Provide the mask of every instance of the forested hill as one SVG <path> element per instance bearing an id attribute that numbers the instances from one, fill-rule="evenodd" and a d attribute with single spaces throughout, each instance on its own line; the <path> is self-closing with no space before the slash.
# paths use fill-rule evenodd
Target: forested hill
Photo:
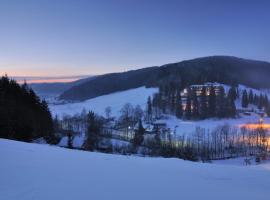
<path id="1" fill-rule="evenodd" d="M 63 93 L 60 97 L 61 99 L 70 100 L 84 100 L 110 93 L 143 86 L 150 87 L 157 87 L 167 82 L 174 81 L 179 83 L 182 87 L 192 84 L 198 84 L 206 82 L 218 82 L 226 84 L 243 84 L 255 88 L 270 88 L 270 83 L 269 79 L 270 75 L 270 63 L 261 61 L 250 60 L 228 56 L 213 56 L 209 57 L 206 57 L 183 61 L 176 63 L 168 64 L 158 67 L 152 67 L 120 73 L 105 74 L 71 88 Z"/>
<path id="2" fill-rule="evenodd" d="M 43 99 L 42 102 L 39 98 L 31 88 L 29 88 L 27 84 L 20 85 L 15 81 L 10 79 L 6 76 L 0 78 L 0 138 L 3 138 L 17 140 L 30 142 L 31 141 L 42 137 L 49 143 L 54 143 L 55 139 L 53 132 L 53 122 L 51 114 L 47 104 Z"/>

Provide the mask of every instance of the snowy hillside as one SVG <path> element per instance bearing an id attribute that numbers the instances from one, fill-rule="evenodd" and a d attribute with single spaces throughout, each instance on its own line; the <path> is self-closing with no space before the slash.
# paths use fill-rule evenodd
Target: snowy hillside
<path id="1" fill-rule="evenodd" d="M 120 92 L 113 93 L 111 94 L 105 95 L 81 102 L 75 103 L 67 103 L 58 105 L 54 104 L 50 104 L 50 109 L 54 115 L 58 115 L 60 117 L 64 115 L 72 115 L 80 113 L 84 109 L 88 110 L 92 110 L 100 115 L 104 115 L 105 108 L 109 105 L 112 109 L 112 116 L 119 116 L 119 112 L 123 105 L 130 102 L 133 106 L 140 105 L 145 110 L 146 103 L 148 96 L 153 96 L 154 93 L 158 92 L 158 88 L 151 88 L 139 87 L 141 88 L 132 89 Z M 247 91 L 252 90 L 254 94 L 260 95 L 260 93 L 267 94 L 270 98 L 270 93 L 265 90 L 260 90 L 249 88 L 245 86 L 239 85 L 238 89 L 240 96 L 245 88 Z M 236 107 L 241 109 L 241 98 L 236 100 Z M 221 84 L 224 88 L 227 94 L 230 87 L 227 85 Z M 249 105 L 250 107 L 254 108 L 254 105 Z"/>
<path id="2" fill-rule="evenodd" d="M 112 110 L 112 116 L 119 117 L 120 111 L 124 104 L 129 103 L 135 106 L 139 104 L 143 110 L 146 106 L 147 97 L 152 95 L 157 92 L 158 92 L 158 88 L 149 88 L 141 87 L 139 88 L 133 89 L 102 96 L 88 100 L 83 102 L 75 103 L 69 103 L 58 105 L 50 104 L 50 109 L 54 115 L 58 115 L 60 117 L 67 114 L 72 115 L 79 113 L 84 109 L 88 110 L 92 110 L 97 113 L 103 115 L 106 107 L 110 106 Z M 189 134 L 194 132 L 197 127 L 205 128 L 206 130 L 210 130 L 219 126 L 226 124 L 236 127 L 248 123 L 257 123 L 259 119 L 258 115 L 253 112 L 250 116 L 246 116 L 241 114 L 239 118 L 233 119 L 234 118 L 222 119 L 210 119 L 193 121 L 191 120 L 181 120 L 169 115 L 167 119 L 160 120 L 158 121 L 162 123 L 166 123 L 168 127 L 178 135 Z M 260 95 L 260 93 L 265 93 L 270 96 L 270 93 L 264 90 L 260 90 L 249 88 L 240 84 L 238 88 L 240 98 L 236 100 L 236 107 L 241 110 L 241 95 L 244 90 L 252 90 L 254 94 Z M 226 94 L 231 86 L 220 84 L 224 87 Z M 265 122 L 270 124 L 270 118 L 265 117 Z M 256 105 L 249 105 L 249 108 L 256 108 Z"/>
<path id="3" fill-rule="evenodd" d="M 55 116 L 56 114 L 60 117 L 66 114 L 71 115 L 73 115 L 79 113 L 84 109 L 89 110 L 91 110 L 101 115 L 104 115 L 105 107 L 110 106 L 112 110 L 112 115 L 114 116 L 118 116 L 120 111 L 124 104 L 129 103 L 135 106 L 140 105 L 142 109 L 145 109 L 146 104 L 148 96 L 151 96 L 159 90 L 156 88 L 149 88 L 141 87 L 139 88 L 133 89 L 121 92 L 118 92 L 94 98 L 83 102 L 75 103 L 70 103 L 59 105 L 55 105 L 51 104 L 50 109 Z"/>
<path id="4" fill-rule="evenodd" d="M 130 157 L 97 153 L 92 153 L 66 149 L 44 145 L 32 144 L 0 139 L 0 157 L 2 161 L 0 167 L 0 193 L 1 199 L 8 200 L 21 199 L 19 200 L 39 199 L 37 200 L 82 199 L 107 200 L 109 199 L 126 200 L 150 199 L 159 200 L 169 199 L 172 200 L 187 199 L 192 200 L 202 199 L 215 200 L 241 199 L 250 200 L 268 200 L 270 195 L 269 184 L 270 186 L 270 172 L 267 164 L 249 167 L 195 163 L 176 159 L 150 158 Z"/>
<path id="5" fill-rule="evenodd" d="M 244 90 L 246 90 L 248 92 L 251 90 L 252 91 L 254 95 L 260 96 L 260 94 L 266 94 L 270 99 L 270 90 L 264 89 L 256 89 L 248 87 L 244 85 L 240 85 L 242 84 L 238 85 L 238 89 L 237 87 L 239 93 L 239 97 L 235 102 L 236 107 L 241 109 L 242 107 L 241 102 L 241 98 Z M 218 83 L 216 83 L 221 85 L 223 86 L 226 93 L 228 93 L 228 92 L 230 88 L 230 86 L 228 85 Z M 256 106 L 254 105 L 249 105 L 249 108 L 256 108 Z"/>

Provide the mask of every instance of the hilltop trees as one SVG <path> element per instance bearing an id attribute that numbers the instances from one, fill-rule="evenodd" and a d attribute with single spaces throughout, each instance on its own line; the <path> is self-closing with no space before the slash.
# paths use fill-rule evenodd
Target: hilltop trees
<path id="1" fill-rule="evenodd" d="M 25 82 L 21 87 L 16 81 L 9 79 L 6 75 L 0 79 L 0 137 L 10 139 L 25 141 L 31 141 L 35 139 L 43 137 L 47 142 L 51 143 L 55 143 L 56 139 L 53 133 L 53 120 L 46 101 L 41 101 L 32 89 L 31 90 Z"/>
<path id="2" fill-rule="evenodd" d="M 243 90 L 242 97 L 242 106 L 243 108 L 247 108 L 249 104 L 252 104 L 257 106 L 260 110 L 264 108 L 266 111 L 269 105 L 269 102 L 268 97 L 265 93 L 263 96 L 262 92 L 259 96 L 256 94 L 255 95 L 251 89 L 250 88 L 249 93 L 247 93 L 247 90 Z"/>
<path id="3" fill-rule="evenodd" d="M 244 90 L 242 96 L 242 106 L 243 108 L 247 108 L 249 103 L 249 100 L 248 95 L 246 90 Z"/>
<path id="4" fill-rule="evenodd" d="M 155 113 L 164 114 L 170 114 L 174 115 L 178 118 L 184 118 L 188 120 L 193 119 L 205 119 L 209 117 L 217 117 L 221 118 L 226 117 L 235 117 L 236 113 L 235 101 L 237 97 L 237 91 L 235 87 L 231 87 L 229 90 L 228 95 L 225 94 L 225 89 L 221 86 L 217 87 L 211 86 L 206 87 L 204 86 L 196 88 L 186 88 L 184 93 L 184 97 L 181 96 L 181 87 L 177 87 L 173 84 L 170 84 L 161 86 L 159 92 L 153 96 L 153 102 L 152 106 Z"/>

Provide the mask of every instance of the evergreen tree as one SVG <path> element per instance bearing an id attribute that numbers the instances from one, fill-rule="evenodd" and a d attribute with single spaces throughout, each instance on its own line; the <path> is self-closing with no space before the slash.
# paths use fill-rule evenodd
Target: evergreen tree
<path id="1" fill-rule="evenodd" d="M 98 149 L 99 145 L 100 137 L 101 132 L 102 134 L 102 123 L 101 121 L 96 114 L 92 111 L 90 111 L 87 116 L 88 129 L 87 130 L 87 136 L 86 140 L 85 149 L 93 151 L 93 150 Z"/>
<path id="2" fill-rule="evenodd" d="M 219 95 L 217 97 L 217 116 L 220 118 L 222 118 L 226 116 L 226 102 L 225 91 L 223 87 L 221 87 L 220 90 Z"/>
<path id="3" fill-rule="evenodd" d="M 134 138 L 133 140 L 133 144 L 135 147 L 139 146 L 143 143 L 145 130 L 142 125 L 142 122 L 143 121 L 139 120 L 138 128 L 135 132 Z"/>
<path id="4" fill-rule="evenodd" d="M 247 108 L 249 103 L 248 100 L 248 95 L 246 90 L 244 90 L 242 96 L 242 106 L 243 108 Z"/>
<path id="5" fill-rule="evenodd" d="M 258 102 L 258 109 L 262 110 L 261 109 L 263 108 L 264 104 L 264 98 L 262 94 L 260 94 Z"/>
<path id="6" fill-rule="evenodd" d="M 199 118 L 199 104 L 197 96 L 195 92 L 193 92 L 192 99 L 192 117 L 196 119 Z"/>
<path id="7" fill-rule="evenodd" d="M 253 103 L 254 105 L 258 105 L 258 101 L 259 102 L 257 94 L 254 94 Z"/>
<path id="8" fill-rule="evenodd" d="M 170 97 L 170 101 L 169 99 L 170 103 L 170 112 L 174 114 L 176 110 L 176 106 L 175 108 L 176 105 L 175 104 L 176 100 L 175 91 L 173 87 L 171 90 Z"/>
<path id="9" fill-rule="evenodd" d="M 154 151 L 154 155 L 160 155 L 161 143 L 162 145 L 161 141 L 160 132 L 157 128 L 155 131 L 154 142 L 153 146 L 155 153 Z"/>
<path id="10" fill-rule="evenodd" d="M 191 118 L 191 113 L 192 115 L 191 110 L 191 101 L 190 94 L 188 94 L 186 102 L 185 113 L 185 115 L 186 119 L 190 120 Z"/>
<path id="11" fill-rule="evenodd" d="M 253 91 L 250 89 L 249 91 L 248 100 L 250 104 L 253 104 L 254 102 L 254 98 Z"/>
<path id="12" fill-rule="evenodd" d="M 226 111 L 227 109 L 226 114 L 226 116 L 229 117 L 235 117 L 236 113 L 236 109 L 235 102 L 233 99 L 228 96 L 226 100 Z"/>
<path id="13" fill-rule="evenodd" d="M 73 138 L 74 138 L 71 131 L 69 131 L 67 135 L 68 139 L 68 145 L 67 143 L 68 147 L 68 148 L 72 149 L 73 147 Z"/>
<path id="14" fill-rule="evenodd" d="M 213 87 L 210 88 L 209 101 L 208 100 L 209 104 L 208 109 L 209 116 L 213 117 L 216 116 L 216 97 L 215 88 Z"/>
<path id="15" fill-rule="evenodd" d="M 235 87 L 233 85 L 229 90 L 228 95 L 229 99 L 235 101 L 237 98 L 237 91 Z"/>
<path id="16" fill-rule="evenodd" d="M 183 115 L 183 112 L 182 101 L 180 89 L 177 93 L 176 100 L 176 107 L 175 105 L 176 109 L 176 113 L 175 113 L 177 118 L 180 119 L 181 119 Z"/>
<path id="17" fill-rule="evenodd" d="M 200 101 L 200 116 L 203 120 L 204 119 L 208 117 L 208 107 L 207 102 L 208 104 L 207 99 L 206 89 L 207 88 L 203 87 L 201 96 Z"/>
<path id="18" fill-rule="evenodd" d="M 44 130 L 40 130 L 41 132 L 44 136 L 44 137 L 47 141 L 51 141 L 53 144 L 53 140 L 55 140 L 53 133 L 53 119 L 47 103 L 45 100 L 42 100 L 41 104 L 42 112 L 43 112 L 42 119 L 43 123 L 45 123 L 47 128 Z M 39 103 L 39 100 L 38 101 Z"/>
<path id="19" fill-rule="evenodd" d="M 159 100 L 159 95 L 160 97 L 159 93 L 157 93 L 153 95 L 152 105 L 153 109 L 153 114 L 155 118 L 158 118 L 159 114 L 160 107 L 158 106 L 160 105 Z"/>
<path id="20" fill-rule="evenodd" d="M 150 96 L 149 95 L 147 102 L 147 121 L 150 122 L 152 121 L 152 101 Z"/>

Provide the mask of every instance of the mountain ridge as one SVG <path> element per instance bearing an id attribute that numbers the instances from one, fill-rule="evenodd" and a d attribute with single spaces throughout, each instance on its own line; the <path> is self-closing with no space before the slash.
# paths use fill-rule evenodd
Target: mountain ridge
<path id="1" fill-rule="evenodd" d="M 264 61 L 260 61 L 229 56 L 210 56 L 206 57 L 195 58 L 190 60 L 184 60 L 180 62 L 165 64 L 160 66 L 156 66 L 127 71 L 128 72 L 122 72 L 106 74 L 98 76 L 94 79 L 82 83 L 72 87 L 63 93 L 59 99 L 80 101 L 115 92 L 143 86 L 150 87 L 156 87 L 172 81 L 178 83 L 183 87 L 192 84 L 198 84 L 206 82 L 218 82 L 231 85 L 243 84 L 255 88 L 270 88 L 270 81 L 268 81 L 270 74 L 270 63 Z"/>

